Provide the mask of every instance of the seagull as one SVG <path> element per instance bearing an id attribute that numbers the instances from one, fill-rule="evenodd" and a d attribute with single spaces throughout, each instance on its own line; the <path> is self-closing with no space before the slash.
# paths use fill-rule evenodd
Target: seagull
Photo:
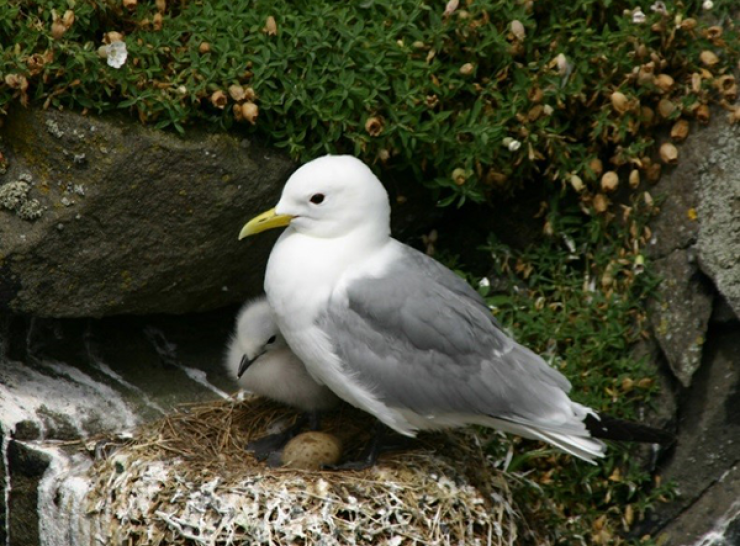
<path id="1" fill-rule="evenodd" d="M 381 182 L 363 162 L 351 156 L 324 156 L 302 165 L 288 180 L 276 207 L 250 220 L 240 231 L 239 240 L 272 228 L 287 227 L 272 249 L 266 269 L 265 290 L 280 331 L 315 381 L 330 388 L 338 397 L 371 414 L 388 427 L 411 438 L 420 431 L 479 425 L 550 443 L 565 452 L 591 463 L 605 454 L 605 443 L 598 438 L 661 442 L 670 437 L 669 433 L 599 414 L 569 397 L 571 385 L 567 378 L 536 354 L 508 336 L 476 290 L 438 261 L 390 237 L 390 200 Z"/>
<path id="2" fill-rule="evenodd" d="M 319 427 L 319 414 L 336 406 L 340 400 L 327 387 L 314 381 L 299 358 L 293 353 L 278 329 L 273 313 L 265 297 L 246 302 L 238 313 L 235 331 L 229 342 L 224 363 L 228 373 L 235 377 L 242 388 L 253 393 L 301 410 L 306 413 L 295 425 L 280 433 L 267 436 L 250 443 L 247 448 L 256 453 L 258 459 L 263 459 L 279 449 L 299 431 L 308 422 L 310 428 L 316 431 Z"/>

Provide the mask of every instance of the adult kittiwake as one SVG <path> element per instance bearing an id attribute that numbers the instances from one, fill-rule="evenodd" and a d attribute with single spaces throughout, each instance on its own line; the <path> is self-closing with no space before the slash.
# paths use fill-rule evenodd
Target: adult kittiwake
<path id="1" fill-rule="evenodd" d="M 278 329 L 272 310 L 265 297 L 246 302 L 238 313 L 235 331 L 229 342 L 224 365 L 228 372 L 235 377 L 242 389 L 301 410 L 307 414 L 293 426 L 279 434 L 271 435 L 250 443 L 248 449 L 255 451 L 259 459 L 269 456 L 270 452 L 278 450 L 308 422 L 313 430 L 318 429 L 319 413 L 335 406 L 339 401 L 335 394 L 325 386 L 317 383 L 308 373 L 304 365 L 292 351 Z"/>
<path id="2" fill-rule="evenodd" d="M 535 353 L 511 339 L 494 318 L 481 296 L 457 275 L 433 259 L 390 237 L 390 209 L 387 191 L 366 165 L 352 156 L 325 156 L 303 165 L 288 180 L 277 206 L 249 221 L 240 232 L 239 239 L 273 228 L 288 226 L 271 251 L 266 271 L 265 290 L 279 327 L 293 351 L 303 361 L 309 374 L 349 403 L 377 417 L 383 423 L 402 434 L 414 437 L 418 431 L 478 424 L 553 444 L 564 451 L 589 462 L 604 455 L 605 445 L 598 437 L 662 442 L 671 436 L 655 429 L 597 415 L 595 411 L 570 399 L 571 383 Z"/>

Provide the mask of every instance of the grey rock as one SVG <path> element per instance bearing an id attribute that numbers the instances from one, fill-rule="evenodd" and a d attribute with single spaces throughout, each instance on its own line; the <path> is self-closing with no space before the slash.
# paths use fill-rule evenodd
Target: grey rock
<path id="1" fill-rule="evenodd" d="M 666 544 L 691 544 L 712 529 L 734 500 L 740 499 L 740 473 L 736 470 L 740 462 L 740 328 L 713 326 L 709 330 L 703 365 L 696 374 L 691 388 L 686 392 L 679 411 L 678 439 L 674 454 L 662 473 L 663 480 L 677 482 L 680 498 L 658 509 L 656 516 L 658 523 L 671 538 Z"/>
<path id="2" fill-rule="evenodd" d="M 740 462 L 737 462 L 717 480 L 709 485 L 696 502 L 686 509 L 681 516 L 669 524 L 663 531 L 659 539 L 665 544 L 687 546 L 691 545 L 700 546 L 735 546 L 740 544 Z"/>
<path id="3" fill-rule="evenodd" d="M 181 404 L 206 402 L 236 392 L 238 387 L 223 369 L 222 361 L 226 340 L 232 328 L 236 307 L 219 311 L 187 316 L 114 317 L 98 320 L 64 319 L 24 319 L 0 314 L 0 447 L 0 492 L 10 483 L 9 505 L 6 513 L 5 495 L 0 494 L 0 544 L 10 534 L 10 544 L 39 544 L 39 522 L 38 518 L 39 486 L 49 464 L 48 448 L 60 440 L 72 441 L 101 435 L 112 436 L 170 412 Z"/>
<path id="4" fill-rule="evenodd" d="M 183 138 L 111 118 L 100 119 L 73 113 L 14 109 L 0 131 L 10 169 L 0 180 L 0 191 L 10 183 L 30 185 L 20 200 L 35 205 L 27 211 L 10 199 L 19 192 L 8 190 L 0 210 L 0 309 L 43 317 L 98 317 L 117 314 L 176 313 L 209 310 L 243 300 L 261 290 L 265 260 L 276 234 L 239 242 L 236 237 L 245 220 L 275 204 L 283 185 L 295 165 L 282 154 L 255 144 L 244 147 L 239 139 L 226 135 L 210 135 L 196 131 Z M 32 223 L 18 215 L 35 216 L 42 211 Z"/>
<path id="5" fill-rule="evenodd" d="M 654 271 L 661 279 L 655 295 L 648 304 L 648 310 L 653 332 L 675 376 L 685 388 L 689 386 L 693 375 L 700 366 L 707 328 L 711 316 L 714 296 L 711 289 L 703 279 L 690 251 L 677 250 L 653 261 Z"/>
<path id="6" fill-rule="evenodd" d="M 714 281 L 719 291 L 724 297 L 736 314 L 740 314 L 740 131 L 738 127 L 724 124 L 722 137 L 713 142 L 697 185 L 697 190 L 700 197 L 698 211 L 700 222 L 698 245 L 701 267 Z"/>

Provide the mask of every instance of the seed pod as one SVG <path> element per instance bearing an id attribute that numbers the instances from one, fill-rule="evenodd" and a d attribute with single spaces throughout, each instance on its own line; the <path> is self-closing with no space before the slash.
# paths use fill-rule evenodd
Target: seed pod
<path id="1" fill-rule="evenodd" d="M 234 117 L 237 122 L 241 122 L 244 119 L 241 106 L 240 104 L 235 104 L 232 109 Z"/>
<path id="2" fill-rule="evenodd" d="M 688 136 L 690 127 L 688 121 L 684 119 L 679 119 L 673 126 L 670 133 L 671 138 L 676 141 L 680 142 L 684 140 Z"/>
<path id="3" fill-rule="evenodd" d="M 706 104 L 700 104 L 694 112 L 695 117 L 700 123 L 705 124 L 709 123 L 710 117 L 710 110 Z"/>
<path id="4" fill-rule="evenodd" d="M 67 29 L 68 29 L 73 25 L 75 20 L 75 16 L 74 11 L 70 10 L 66 10 L 62 18 L 62 22 Z"/>
<path id="5" fill-rule="evenodd" d="M 646 177 L 648 181 L 653 182 L 657 182 L 660 178 L 662 171 L 662 166 L 658 163 L 653 163 L 647 167 L 646 172 Z"/>
<path id="6" fill-rule="evenodd" d="M 606 193 L 610 193 L 615 191 L 618 187 L 619 183 L 619 179 L 617 173 L 613 171 L 608 171 L 601 177 L 601 186 L 602 190 Z"/>
<path id="7" fill-rule="evenodd" d="M 278 32 L 275 18 L 272 16 L 268 16 L 266 20 L 265 26 L 262 31 L 271 36 L 275 36 Z"/>
<path id="8" fill-rule="evenodd" d="M 113 31 L 106 33 L 104 36 L 104 43 L 110 44 L 111 43 L 118 42 L 122 42 L 123 40 L 123 36 L 120 32 Z"/>
<path id="9" fill-rule="evenodd" d="M 131 11 L 135 10 L 137 6 L 137 0 L 122 0 L 122 6 L 130 11 Z"/>
<path id="10" fill-rule="evenodd" d="M 257 98 L 256 93 L 253 88 L 250 86 L 244 88 L 244 98 L 248 101 L 252 101 L 252 102 Z"/>
<path id="11" fill-rule="evenodd" d="M 640 108 L 640 120 L 644 125 L 649 126 L 653 123 L 655 115 L 654 111 L 650 107 L 644 106 Z"/>
<path id="12" fill-rule="evenodd" d="M 162 29 L 163 25 L 163 16 L 161 12 L 158 12 L 154 14 L 153 19 L 153 28 L 155 31 L 159 31 Z"/>
<path id="13" fill-rule="evenodd" d="M 156 8 L 160 13 L 164 13 L 166 10 L 166 0 L 155 0 L 155 4 Z"/>
<path id="14" fill-rule="evenodd" d="M 661 117 L 667 119 L 673 114 L 676 109 L 676 105 L 668 99 L 661 99 L 658 104 L 658 112 Z"/>
<path id="15" fill-rule="evenodd" d="M 631 189 L 635 189 L 639 186 L 640 182 L 640 175 L 639 170 L 635 169 L 633 169 L 630 173 L 628 181 Z"/>
<path id="16" fill-rule="evenodd" d="M 245 95 L 243 86 L 238 85 L 231 85 L 228 89 L 229 96 L 235 101 L 239 102 L 245 99 Z"/>
<path id="17" fill-rule="evenodd" d="M 740 107 L 733 107 L 729 113 L 728 115 L 728 119 L 729 123 L 733 124 L 733 125 L 739 122 L 740 122 Z"/>
<path id="18" fill-rule="evenodd" d="M 221 109 L 224 109 L 228 102 L 228 98 L 224 92 L 220 90 L 217 90 L 211 95 L 210 100 L 214 107 Z"/>
<path id="19" fill-rule="evenodd" d="M 681 22 L 680 27 L 682 30 L 689 31 L 693 30 L 697 25 L 697 23 L 696 19 L 692 18 L 687 18 Z"/>
<path id="20" fill-rule="evenodd" d="M 380 116 L 372 116 L 367 119 L 365 125 L 365 129 L 368 134 L 373 137 L 379 136 L 383 132 L 384 126 L 384 119 Z"/>
<path id="21" fill-rule="evenodd" d="M 16 89 L 24 91 L 28 88 L 28 82 L 25 76 L 13 73 L 5 75 L 4 82 L 12 89 Z"/>
<path id="22" fill-rule="evenodd" d="M 250 124 L 255 125 L 259 114 L 259 109 L 257 105 L 252 102 L 246 102 L 241 105 L 241 110 L 243 119 L 249 122 Z"/>
<path id="23" fill-rule="evenodd" d="M 655 79 L 655 85 L 664 93 L 669 92 L 673 88 L 674 84 L 674 79 L 667 74 L 659 74 Z"/>
<path id="24" fill-rule="evenodd" d="M 609 205 L 609 200 L 603 193 L 599 193 L 594 196 L 593 201 L 592 201 L 594 209 L 597 213 L 603 213 L 607 210 Z"/>
<path id="25" fill-rule="evenodd" d="M 659 154 L 662 161 L 666 164 L 675 164 L 678 159 L 678 150 L 671 142 L 667 142 L 660 146 Z"/>
<path id="26" fill-rule="evenodd" d="M 513 20 L 510 25 L 511 32 L 518 41 L 523 41 L 526 36 L 526 31 L 523 24 L 518 20 Z"/>
<path id="27" fill-rule="evenodd" d="M 612 93 L 611 98 L 612 107 L 617 113 L 621 115 L 628 111 L 630 106 L 627 97 L 622 93 L 618 91 Z"/>
<path id="28" fill-rule="evenodd" d="M 569 180 L 571 185 L 575 191 L 580 193 L 585 187 L 585 186 L 582 180 L 582 178 L 575 174 L 571 175 L 571 176 Z"/>
<path id="29" fill-rule="evenodd" d="M 209 42 L 203 41 L 199 46 L 199 53 L 204 54 L 209 53 L 211 49 Z"/>
<path id="30" fill-rule="evenodd" d="M 700 55 L 700 61 L 706 66 L 711 68 L 716 65 L 720 61 L 716 54 L 709 50 L 703 50 Z"/>
<path id="31" fill-rule="evenodd" d="M 728 101 L 734 102 L 737 97 L 737 84 L 733 75 L 726 74 L 716 79 L 714 83 L 716 87 Z"/>
<path id="32" fill-rule="evenodd" d="M 555 57 L 555 58 L 550 64 L 549 66 L 553 66 L 557 67 L 559 75 L 564 76 L 569 73 L 570 65 L 566 56 L 562 52 Z"/>
<path id="33" fill-rule="evenodd" d="M 474 65 L 471 63 L 465 63 L 465 64 L 461 66 L 459 70 L 460 74 L 461 74 L 465 76 L 472 74 L 474 70 Z"/>
<path id="34" fill-rule="evenodd" d="M 52 23 L 51 28 L 51 34 L 54 39 L 57 40 L 61 39 L 68 28 L 59 20 L 57 20 Z"/>
<path id="35" fill-rule="evenodd" d="M 459 168 L 455 168 L 452 173 L 452 178 L 455 184 L 459 186 L 464 185 L 467 179 L 467 174 L 465 169 Z"/>
<path id="36" fill-rule="evenodd" d="M 490 169 L 486 176 L 486 183 L 493 185 L 503 185 L 508 179 L 507 175 Z"/>
<path id="37" fill-rule="evenodd" d="M 722 37 L 723 31 L 722 27 L 714 25 L 710 27 L 703 32 L 704 36 L 709 40 L 714 42 L 715 41 Z"/>
<path id="38" fill-rule="evenodd" d="M 603 165 L 602 161 L 598 158 L 593 158 L 589 163 L 589 167 L 594 174 L 596 178 L 600 177 L 603 172 Z"/>
<path id="39" fill-rule="evenodd" d="M 637 78 L 638 84 L 643 85 L 652 84 L 654 80 L 655 63 L 651 61 L 639 67 Z"/>

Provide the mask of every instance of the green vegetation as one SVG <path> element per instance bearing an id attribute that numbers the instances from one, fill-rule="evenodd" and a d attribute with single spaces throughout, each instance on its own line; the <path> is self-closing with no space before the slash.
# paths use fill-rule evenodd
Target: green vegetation
<path id="1" fill-rule="evenodd" d="M 655 150 L 656 134 L 670 131 L 672 142 L 682 142 L 694 121 L 707 122 L 711 103 L 725 107 L 732 121 L 740 121 L 740 111 L 732 105 L 738 90 L 731 71 L 740 53 L 738 34 L 728 14 L 735 0 L 715 0 L 710 12 L 717 24 L 702 22 L 702 3 L 696 0 L 644 3 L 622 0 L 468 0 L 446 13 L 444 1 L 372 0 L 342 3 L 330 0 L 232 2 L 225 0 L 7 0 L 0 11 L 0 110 L 6 112 L 20 103 L 97 112 L 126 111 L 148 125 L 184 132 L 193 123 L 216 130 L 237 129 L 283 149 L 303 161 L 331 151 L 355 154 L 382 171 L 384 177 L 413 175 L 441 205 L 494 202 L 523 188 L 543 196 L 544 208 L 532 222 L 542 226 L 542 244 L 525 249 L 508 248 L 492 237 L 488 246 L 496 272 L 509 280 L 508 291 L 488 295 L 499 317 L 523 343 L 548 356 L 572 379 L 579 401 L 626 418 L 657 392 L 650 370 L 630 356 L 630 346 L 646 334 L 644 300 L 654 284 L 641 252 L 650 236 L 643 224 L 656 209 L 646 186 L 677 160 L 673 144 Z M 527 479 L 544 487 L 543 494 L 525 486 L 518 493 L 533 512 L 531 523 L 549 532 L 549 540 L 563 544 L 617 544 L 625 541 L 617 535 L 638 521 L 645 508 L 669 491 L 657 486 L 624 447 L 614 447 L 602 465 L 592 467 L 548 451 L 522 452 L 511 468 L 532 471 Z M 119 69 L 109 66 L 98 50 L 117 40 L 125 41 L 129 57 Z"/>
<path id="2" fill-rule="evenodd" d="M 647 205 L 635 207 L 625 225 L 608 225 L 598 217 L 576 221 L 577 213 L 562 211 L 562 218 L 571 220 L 570 228 L 561 232 L 562 238 L 551 238 L 541 245 L 517 252 L 492 239 L 489 248 L 494 258 L 494 271 L 509 282 L 506 290 L 491 294 L 482 289 L 502 323 L 511 328 L 518 340 L 551 360 L 573 382 L 573 399 L 611 415 L 635 419 L 637 407 L 648 405 L 657 391 L 652 368 L 631 354 L 632 345 L 648 335 L 644 303 L 657 282 L 644 268 L 640 251 L 646 242 L 644 222 L 647 218 Z M 525 449 L 512 459 L 510 470 L 530 470 L 529 477 L 544 489 L 523 487 L 518 493 L 526 506 L 536 506 L 531 517 L 537 529 L 550 529 L 557 544 L 620 544 L 624 540 L 618 535 L 630 530 L 644 517 L 646 509 L 672 497 L 672 486 L 659 483 L 647 472 L 635 446 L 611 444 L 606 459 L 594 467 L 580 463 L 547 447 L 532 451 Z M 652 536 L 638 542 L 650 545 Z M 496 447 L 500 456 L 505 445 Z"/>
<path id="3" fill-rule="evenodd" d="M 246 129 L 304 160 L 331 151 L 347 151 L 388 169 L 416 173 L 444 203 L 484 200 L 494 190 L 538 183 L 567 184 L 576 174 L 586 207 L 604 208 L 600 185 L 602 171 L 615 170 L 623 187 L 632 168 L 651 178 L 659 167 L 647 157 L 655 130 L 684 118 L 705 118 L 704 103 L 721 96 L 728 82 L 720 79 L 738 53 L 738 37 L 711 31 L 695 20 L 701 8 L 695 0 L 687 3 L 657 2 L 656 12 L 644 5 L 645 22 L 634 23 L 636 2 L 581 0 L 577 2 L 489 0 L 465 2 L 448 16 L 437 2 L 378 0 L 340 4 L 330 1 L 257 1 L 247 4 L 229 1 L 103 0 L 9 0 L 0 14 L 1 71 L 5 84 L 0 91 L 0 108 L 7 108 L 13 98 L 52 107 L 69 107 L 98 112 L 125 108 L 147 123 L 184 131 L 188 123 L 201 122 L 227 129 L 235 123 L 234 103 L 253 102 L 260 110 L 255 125 Z M 123 38 L 130 56 L 121 69 L 111 68 L 97 55 L 100 45 Z M 732 2 L 717 0 L 714 14 Z M 234 84 L 247 92 L 228 93 Z"/>

